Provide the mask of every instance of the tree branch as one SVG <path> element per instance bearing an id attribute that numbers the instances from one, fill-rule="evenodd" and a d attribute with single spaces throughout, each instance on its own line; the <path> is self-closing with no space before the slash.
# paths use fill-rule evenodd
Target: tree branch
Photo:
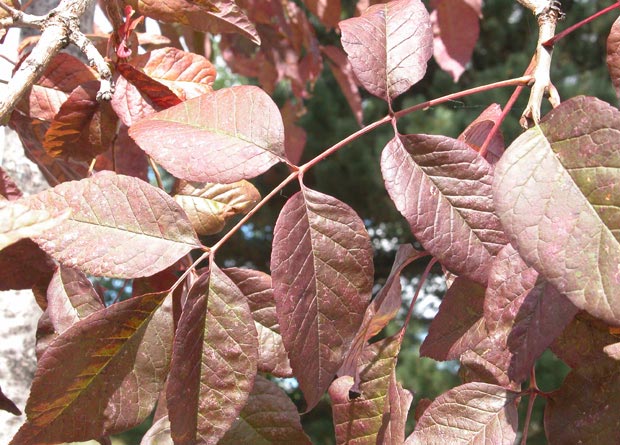
<path id="1" fill-rule="evenodd" d="M 112 95 L 111 73 L 105 61 L 92 44 L 79 29 L 79 20 L 94 0 L 62 0 L 58 6 L 45 16 L 33 16 L 9 7 L 11 16 L 1 23 L 3 26 L 8 19 L 8 26 L 15 27 L 34 27 L 42 30 L 41 38 L 32 51 L 19 67 L 7 85 L 5 97 L 0 101 L 0 124 L 6 124 L 17 103 L 40 77 L 53 58 L 65 47 L 70 43 L 77 45 L 99 72 L 101 79 L 101 87 L 97 95 L 98 99 L 110 99 Z"/>

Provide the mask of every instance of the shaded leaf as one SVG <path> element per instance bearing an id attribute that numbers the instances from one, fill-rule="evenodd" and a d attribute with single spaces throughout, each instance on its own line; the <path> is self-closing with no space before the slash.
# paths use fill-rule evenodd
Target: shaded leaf
<path id="1" fill-rule="evenodd" d="M 170 429 L 170 422 L 168 416 L 164 416 L 155 421 L 141 439 L 140 445 L 173 445 Z"/>
<path id="2" fill-rule="evenodd" d="M 374 95 L 386 100 L 394 99 L 422 79 L 426 72 L 427 62 L 432 54 L 432 31 L 428 12 L 420 0 L 396 0 L 388 3 L 372 6 L 365 10 L 361 16 L 342 21 L 339 25 L 342 32 L 342 45 L 348 56 L 356 76 L 364 88 Z"/>
<path id="3" fill-rule="evenodd" d="M 467 0 L 439 0 L 436 9 L 431 15 L 431 20 L 433 24 L 434 37 L 433 42 L 433 55 L 439 66 L 451 76 L 456 83 L 464 71 L 471 58 L 474 48 L 479 36 L 479 21 L 480 9 L 476 10 L 472 8 Z"/>
<path id="4" fill-rule="evenodd" d="M 61 106 L 58 112 L 54 117 L 49 128 L 45 134 L 43 145 L 47 153 L 53 157 L 71 158 L 80 161 L 90 161 L 99 154 L 104 152 L 111 148 L 116 131 L 117 118 L 110 105 L 105 101 L 98 101 L 96 97 L 99 87 L 99 81 L 91 81 L 81 85 L 72 92 Z"/>
<path id="5" fill-rule="evenodd" d="M 486 443 L 513 445 L 516 439 L 516 433 L 518 425 L 516 401 L 518 394 L 498 386 L 484 383 L 469 383 L 451 389 L 434 400 L 426 410 L 417 422 L 415 430 L 405 443 L 407 445 L 437 443 L 461 444 Z M 452 422 L 451 419 L 458 419 L 458 422 Z"/>
<path id="6" fill-rule="evenodd" d="M 19 188 L 3 168 L 0 167 L 0 195 L 5 198 L 11 201 L 16 200 L 22 197 L 22 193 Z"/>
<path id="7" fill-rule="evenodd" d="M 178 104 L 183 101 L 165 85 L 159 82 L 143 72 L 135 68 L 131 65 L 127 63 L 119 63 L 116 67 L 120 74 L 132 84 L 141 94 L 147 98 L 160 109 L 165 109 Z"/>
<path id="8" fill-rule="evenodd" d="M 0 290 L 19 289 L 29 289 L 38 284 L 40 284 L 46 287 L 54 272 L 56 265 L 54 261 L 30 239 L 22 239 L 0 251 Z"/>
<path id="9" fill-rule="evenodd" d="M 512 355 L 502 340 L 490 336 L 484 338 L 477 344 L 462 354 L 459 359 L 461 366 L 459 370 L 459 376 L 463 383 L 476 382 L 482 382 L 501 386 L 507 389 L 511 389 L 516 391 L 520 391 L 520 383 L 513 381 L 509 375 L 510 362 Z"/>
<path id="10" fill-rule="evenodd" d="M 282 116 L 285 134 L 285 151 L 287 159 L 294 165 L 299 165 L 302 158 L 307 140 L 307 133 L 302 127 L 296 124 L 298 119 L 305 111 L 302 105 L 294 105 L 290 99 L 280 110 Z"/>
<path id="11" fill-rule="evenodd" d="M 141 14 L 161 21 L 186 25 L 198 30 L 215 34 L 222 33 L 239 33 L 257 44 L 261 43 L 258 35 L 254 26 L 248 19 L 244 12 L 231 0 L 194 1 L 190 0 L 125 0 L 125 3 L 130 5 Z"/>
<path id="12" fill-rule="evenodd" d="M 278 108 L 266 93 L 254 86 L 239 86 L 221 90 L 189 100 L 141 120 L 130 128 L 130 134 L 144 151 L 176 177 L 191 181 L 229 183 L 259 175 L 276 163 L 284 160 L 284 133 L 282 121 Z"/>
<path id="13" fill-rule="evenodd" d="M 322 53 L 327 57 L 328 64 L 346 99 L 354 115 L 358 125 L 362 126 L 363 116 L 362 102 L 356 78 L 351 65 L 344 51 L 338 47 L 331 45 L 322 47 L 321 48 Z"/>
<path id="14" fill-rule="evenodd" d="M 617 266 L 620 261 L 620 226 L 619 197 L 613 191 L 618 181 L 615 167 L 618 158 L 617 141 L 620 128 L 620 111 L 595 98 L 578 97 L 567 101 L 547 115 L 541 125 L 528 131 L 515 140 L 497 165 L 494 187 L 494 202 L 506 232 L 526 263 L 533 267 L 576 306 L 612 324 L 620 324 L 620 301 L 616 290 L 620 282 Z"/>
<path id="15" fill-rule="evenodd" d="M 274 383 L 257 374 L 252 392 L 251 392 L 246 405 L 241 412 L 239 417 L 218 443 L 220 445 L 258 444 L 265 445 L 310 445 L 311 441 L 303 431 L 296 407 L 288 396 Z"/>
<path id="16" fill-rule="evenodd" d="M 325 26 L 329 28 L 335 28 L 340 20 L 341 10 L 341 0 L 304 0 L 304 3 L 312 14 L 316 15 Z"/>
<path id="17" fill-rule="evenodd" d="M 479 152 L 493 126 L 501 117 L 502 112 L 501 107 L 497 104 L 491 104 L 459 135 L 458 140 L 464 142 L 476 151 Z M 501 132 L 497 132 L 491 140 L 484 157 L 490 164 L 494 164 L 499 160 L 505 149 L 504 139 Z"/>
<path id="18" fill-rule="evenodd" d="M 399 135 L 387 144 L 382 154 L 381 167 L 386 187 L 397 208 L 408 222 L 414 235 L 426 249 L 448 269 L 458 275 L 465 276 L 483 284 L 487 281 L 489 262 L 506 242 L 499 220 L 494 213 L 491 184 L 493 180 L 493 168 L 477 153 L 462 142 L 443 136 L 421 135 Z"/>
<path id="19" fill-rule="evenodd" d="M 607 56 L 606 60 L 611 79 L 616 91 L 616 95 L 620 98 L 620 17 L 612 25 L 607 41 Z"/>
<path id="20" fill-rule="evenodd" d="M 223 270 L 229 278 L 236 284 L 247 299 L 257 329 L 259 342 L 258 351 L 258 371 L 266 372 L 279 377 L 291 377 L 292 373 L 286 350 L 283 343 L 278 322 L 273 293 L 271 277 L 263 272 L 249 269 L 229 268 Z"/>
<path id="21" fill-rule="evenodd" d="M 107 170 L 111 170 L 119 174 L 136 177 L 148 183 L 148 161 L 146 155 L 128 135 L 128 127 L 122 123 L 117 132 L 115 140 L 115 144 L 112 150 L 98 156 L 95 166 L 95 171 Z"/>
<path id="22" fill-rule="evenodd" d="M 33 208 L 43 208 L 61 212 L 67 210 L 71 211 L 70 217 L 60 225 L 35 238 L 40 247 L 64 265 L 77 268 L 93 275 L 107 275 L 130 278 L 150 275 L 169 266 L 191 250 L 201 246 L 196 235 L 181 208 L 164 192 L 138 179 L 107 172 L 100 172 L 94 176 L 77 182 L 64 183 L 29 198 Z"/>
<path id="23" fill-rule="evenodd" d="M 332 410 L 337 444 L 376 444 L 378 435 L 383 425 L 383 416 L 388 399 L 388 393 L 392 375 L 402 339 L 397 336 L 385 339 L 368 346 L 360 358 L 359 369 L 360 380 L 359 397 L 350 398 L 349 394 L 354 382 L 353 378 L 349 376 L 340 377 L 333 382 L 329 389 L 329 394 L 332 401 Z"/>
<path id="24" fill-rule="evenodd" d="M 214 264 L 212 270 L 202 274 L 190 289 L 175 336 L 173 355 L 167 390 L 167 401 L 172 435 L 175 445 L 217 444 L 219 440 L 231 426 L 245 405 L 253 385 L 257 369 L 257 335 L 247 302 L 238 287 Z"/>
<path id="25" fill-rule="evenodd" d="M 200 183 L 184 181 L 180 180 L 175 187 L 173 199 L 183 208 L 194 228 L 199 235 L 208 235 L 217 233 L 222 230 L 229 219 L 239 214 L 244 214 L 250 211 L 260 200 L 260 195 L 257 189 L 249 182 L 244 180 L 228 184 Z"/>
<path id="26" fill-rule="evenodd" d="M 0 201 L 0 250 L 24 238 L 37 236 L 58 225 L 69 217 L 70 211 L 63 209 L 59 209 L 51 213 L 43 209 L 37 210 L 31 208 L 26 200 L 19 201 Z"/>
<path id="27" fill-rule="evenodd" d="M 306 399 L 308 410 L 314 407 L 331 382 L 335 373 L 340 367 L 363 318 L 371 294 L 373 271 L 371 242 L 362 221 L 350 207 L 334 198 L 309 189 L 302 185 L 302 190 L 289 199 L 282 210 L 275 225 L 271 262 L 272 275 L 277 313 L 283 340 L 289 355 L 292 368 Z"/>
<path id="28" fill-rule="evenodd" d="M 485 288 L 477 283 L 459 276 L 450 287 L 443 298 L 439 311 L 429 326 L 428 334 L 420 348 L 420 355 L 433 358 L 437 360 L 449 360 L 458 359 L 461 354 L 475 347 L 487 336 L 487 332 L 484 320 L 483 309 Z"/>
<path id="29" fill-rule="evenodd" d="M 2 391 L 0 388 L 0 410 L 3 410 L 11 413 L 18 416 L 22 414 L 21 410 L 16 406 L 14 402 L 7 397 Z"/>
<path id="30" fill-rule="evenodd" d="M 620 409 L 620 373 L 617 369 L 613 374 L 604 378 L 589 379 L 575 372 L 571 372 L 564 381 L 560 389 L 550 394 L 547 400 L 544 419 L 545 431 L 550 443 L 566 444 L 573 443 L 596 445 L 606 443 L 617 443 L 620 427 L 620 419 L 617 414 Z"/>
<path id="31" fill-rule="evenodd" d="M 168 367 L 173 333 L 172 319 L 168 310 L 162 304 L 167 294 L 150 294 L 121 302 L 101 310 L 74 324 L 53 341 L 39 360 L 37 369 L 26 408 L 28 419 L 12 440 L 11 445 L 21 445 L 80 441 L 97 438 L 128 429 L 142 422 L 151 412 L 162 388 Z M 134 399 L 139 394 L 139 400 Z"/>
<path id="32" fill-rule="evenodd" d="M 381 428 L 377 437 L 377 444 L 383 445 L 400 444 L 405 442 L 405 427 L 408 414 L 413 398 L 413 394 L 409 391 L 403 388 L 401 384 L 397 381 L 395 372 L 393 371 L 390 378 L 390 383 L 388 391 L 388 398 L 384 408 L 382 424 Z"/>

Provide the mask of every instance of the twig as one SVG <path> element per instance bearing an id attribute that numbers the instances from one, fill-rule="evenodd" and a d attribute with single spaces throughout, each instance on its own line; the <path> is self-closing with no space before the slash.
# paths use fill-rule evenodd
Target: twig
<path id="1" fill-rule="evenodd" d="M 614 4 L 609 6 L 585 19 L 567 28 L 550 39 L 542 43 L 546 47 L 551 47 L 558 41 L 565 37 L 572 32 L 579 28 L 603 15 L 612 11 L 616 9 L 620 8 L 620 1 Z"/>

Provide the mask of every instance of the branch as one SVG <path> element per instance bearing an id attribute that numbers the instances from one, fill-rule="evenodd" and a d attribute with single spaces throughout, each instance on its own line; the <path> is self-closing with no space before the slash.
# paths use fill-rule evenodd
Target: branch
<path id="1" fill-rule="evenodd" d="M 65 47 L 70 43 L 76 44 L 89 60 L 98 70 L 101 77 L 101 87 L 97 95 L 97 99 L 110 99 L 112 95 L 111 73 L 103 58 L 79 29 L 79 20 L 93 0 L 62 0 L 59 5 L 46 15 L 42 16 L 33 16 L 9 7 L 10 16 L 0 23 L 3 26 L 22 27 L 34 27 L 42 30 L 42 34 L 37 44 L 12 77 L 7 86 L 5 95 L 0 102 L 0 124 L 6 124 L 13 110 L 18 102 L 41 76 L 53 58 Z"/>

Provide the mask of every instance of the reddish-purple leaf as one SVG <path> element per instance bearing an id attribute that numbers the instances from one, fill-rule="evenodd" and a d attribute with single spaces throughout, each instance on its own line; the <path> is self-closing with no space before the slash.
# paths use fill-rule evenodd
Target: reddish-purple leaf
<path id="1" fill-rule="evenodd" d="M 486 283 L 490 260 L 506 242 L 499 220 L 494 213 L 492 194 L 493 169 L 483 158 L 464 143 L 444 136 L 420 135 L 399 135 L 386 145 L 382 153 L 381 166 L 386 187 L 397 208 L 407 220 L 413 233 L 426 249 L 447 268 L 458 275 L 465 276 L 482 284 Z"/>
<path id="2" fill-rule="evenodd" d="M 508 373 L 511 379 L 517 382 L 521 382 L 528 378 L 531 368 L 536 360 L 542 353 L 564 329 L 579 310 L 547 282 L 538 278 L 538 273 L 524 263 L 512 245 L 509 244 L 502 249 L 492 264 L 485 299 L 484 313 L 490 335 L 505 345 L 511 355 L 511 361 Z"/>
<path id="3" fill-rule="evenodd" d="M 141 120 L 130 128 L 130 134 L 144 151 L 176 177 L 190 181 L 228 183 L 257 176 L 284 159 L 284 131 L 281 117 L 277 106 L 265 92 L 254 86 L 240 86 L 220 90 L 195 98 Z"/>
<path id="4" fill-rule="evenodd" d="M 115 86 L 114 93 L 111 101 L 111 105 L 125 127 L 130 127 L 136 122 L 161 110 L 146 97 L 143 97 L 138 89 L 128 81 L 125 77 L 119 76 L 116 81 Z"/>
<path id="5" fill-rule="evenodd" d="M 22 197 L 22 193 L 19 188 L 7 173 L 4 169 L 0 168 L 0 195 L 5 198 L 9 200 L 16 200 Z"/>
<path id="6" fill-rule="evenodd" d="M 184 0 L 124 0 L 124 3 L 131 5 L 140 14 L 166 22 L 188 25 L 196 30 L 209 32 L 213 34 L 224 33 L 239 33 L 259 45 L 261 41 L 255 28 L 241 9 L 231 0 L 212 0 L 208 1 Z"/>
<path id="7" fill-rule="evenodd" d="M 99 154 L 104 152 L 111 148 L 116 133 L 117 117 L 107 101 L 98 101 L 96 97 L 99 87 L 99 81 L 90 81 L 76 88 L 68 97 L 54 117 L 43 141 L 43 145 L 47 153 L 54 157 L 70 158 L 79 161 L 90 161 Z"/>
<path id="8" fill-rule="evenodd" d="M 439 360 L 449 360 L 458 359 L 461 354 L 473 348 L 483 340 L 487 335 L 483 314 L 484 295 L 485 291 L 484 287 L 477 283 L 459 276 L 448 290 L 442 301 L 438 313 L 431 323 L 427 337 L 420 347 L 420 355 L 429 357 Z"/>
<path id="9" fill-rule="evenodd" d="M 341 0 L 304 0 L 304 3 L 312 14 L 316 15 L 325 26 L 329 28 L 335 28 L 340 20 L 341 8 Z"/>
<path id="10" fill-rule="evenodd" d="M 147 98 L 160 109 L 165 109 L 178 104 L 183 101 L 165 85 L 159 82 L 143 72 L 135 68 L 131 65 L 127 63 L 119 63 L 116 68 L 122 76 L 138 89 L 139 92 Z"/>
<path id="11" fill-rule="evenodd" d="M 67 220 L 34 239 L 44 250 L 64 265 L 78 268 L 87 273 L 131 278 L 150 275 L 164 269 L 195 248 L 201 246 L 187 218 L 178 204 L 164 192 L 138 179 L 107 172 L 100 172 L 92 177 L 76 182 L 67 182 L 28 198 L 33 208 L 47 209 L 60 212 L 70 210 L 71 214 Z"/>
<path id="12" fill-rule="evenodd" d="M 464 142 L 476 151 L 479 152 L 494 124 L 500 119 L 502 111 L 498 104 L 491 104 L 459 135 L 458 140 Z M 493 136 L 488 146 L 485 158 L 490 164 L 494 164 L 499 160 L 505 149 L 504 139 L 500 131 Z"/>
<path id="13" fill-rule="evenodd" d="M 550 394 L 547 399 L 544 422 L 545 430 L 549 443 L 560 444 L 610 444 L 618 442 L 620 427 L 620 418 L 617 414 L 620 410 L 620 373 L 618 369 L 613 374 L 595 378 L 588 378 L 576 372 L 572 372 L 567 376 L 560 389 Z"/>
<path id="14" fill-rule="evenodd" d="M 65 209 L 50 209 L 50 212 L 44 209 L 34 209 L 29 206 L 28 200 L 21 200 L 19 201 L 0 201 L 0 250 L 24 238 L 34 237 L 43 233 L 48 230 L 57 226 L 69 217 L 70 212 Z"/>
<path id="15" fill-rule="evenodd" d="M 349 395 L 354 382 L 351 376 L 340 377 L 333 382 L 329 389 L 329 394 L 332 401 L 332 408 L 337 444 L 376 444 L 378 436 L 384 422 L 385 406 L 389 404 L 388 395 L 391 379 L 400 347 L 401 339 L 397 336 L 376 342 L 368 347 L 361 356 L 358 371 L 360 376 L 359 397 L 351 399 Z"/>
<path id="16" fill-rule="evenodd" d="M 212 270 L 203 273 L 190 289 L 175 336 L 173 355 L 167 390 L 167 403 L 171 425 L 172 436 L 176 445 L 193 445 L 216 444 L 233 423 L 246 403 L 256 377 L 258 349 L 257 334 L 248 304 L 240 289 L 214 264 Z"/>
<path id="17" fill-rule="evenodd" d="M 277 317 L 271 277 L 265 273 L 251 269 L 229 268 L 224 270 L 227 276 L 236 284 L 247 299 L 257 329 L 259 342 L 258 351 L 258 370 L 280 377 L 291 377 L 292 373 L 286 350 L 283 344 Z"/>
<path id="18" fill-rule="evenodd" d="M 620 324 L 620 299 L 617 291 L 620 281 L 617 267 L 620 260 L 620 226 L 618 216 L 619 195 L 614 192 L 619 177 L 616 168 L 618 157 L 617 142 L 620 131 L 620 112 L 615 108 L 595 98 L 577 97 L 563 103 L 546 117 L 539 126 L 528 131 L 515 140 L 496 166 L 494 189 L 494 202 L 507 234 L 525 262 L 536 270 L 579 308 L 614 325 Z"/>
<path id="19" fill-rule="evenodd" d="M 517 400 L 519 394 L 505 389 L 499 386 L 482 383 L 468 383 L 452 389 L 435 399 L 418 420 L 414 433 L 406 440 L 405 445 L 419 445 L 435 443 L 456 444 L 482 444 L 491 443 L 499 445 L 511 445 L 515 443 L 518 424 L 517 413 Z"/>
<path id="20" fill-rule="evenodd" d="M 18 416 L 22 414 L 21 410 L 16 406 L 14 402 L 7 397 L 2 391 L 0 388 L 0 410 L 3 410 L 11 413 Z"/>
<path id="21" fill-rule="evenodd" d="M 363 115 L 362 102 L 356 78 L 353 72 L 352 66 L 343 50 L 335 46 L 330 45 L 321 48 L 322 53 L 327 57 L 328 64 L 346 99 L 353 113 L 358 124 L 362 126 Z"/>
<path id="22" fill-rule="evenodd" d="M 249 212 L 260 200 L 260 195 L 257 189 L 249 182 L 244 180 L 228 184 L 201 183 L 189 182 L 181 180 L 175 186 L 173 198 L 183 208 L 194 228 L 199 235 L 210 235 L 222 231 L 227 221 L 237 215 Z"/>
<path id="23" fill-rule="evenodd" d="M 620 98 L 620 17 L 612 25 L 607 41 L 607 64 L 611 79 L 616 91 L 616 95 Z"/>
<path id="24" fill-rule="evenodd" d="M 285 393 L 274 383 L 257 374 L 253 389 L 246 404 L 237 420 L 218 443 L 220 445 L 262 444 L 267 445 L 310 445 L 311 441 L 303 431 L 296 407 Z"/>
<path id="25" fill-rule="evenodd" d="M 409 244 L 399 246 L 393 266 L 385 284 L 372 301 L 365 312 L 363 321 L 353 341 L 352 345 L 342 366 L 338 372 L 338 376 L 347 375 L 353 376 L 356 381 L 351 391 L 357 391 L 359 383 L 358 366 L 358 359 L 370 339 L 377 334 L 394 318 L 401 307 L 402 299 L 401 293 L 400 274 L 407 265 L 420 258 L 427 255 L 427 253 L 418 251 Z"/>
<path id="26" fill-rule="evenodd" d="M 280 328 L 293 370 L 306 399 L 308 410 L 314 407 L 331 382 L 342 363 L 362 320 L 371 294 L 373 273 L 372 250 L 370 239 L 361 220 L 350 207 L 334 198 L 309 189 L 302 185 L 302 190 L 289 199 L 282 210 L 275 225 L 271 264 L 275 300 Z"/>
<path id="27" fill-rule="evenodd" d="M 476 43 L 479 35 L 479 16 L 480 12 L 471 7 L 467 0 L 438 0 L 436 9 L 431 15 L 431 20 L 433 24 L 434 36 L 433 42 L 434 49 L 433 53 L 435 59 L 441 68 L 452 76 L 453 80 L 457 82 L 471 58 Z"/>
<path id="28" fill-rule="evenodd" d="M 11 445 L 69 442 L 89 440 L 125 430 L 141 423 L 151 412 L 163 386 L 171 354 L 173 326 L 169 305 L 162 305 L 167 294 L 152 294 L 130 299 L 101 310 L 72 325 L 51 343 L 40 359 L 26 407 L 27 421 L 12 440 Z"/>
<path id="29" fill-rule="evenodd" d="M 280 110 L 282 116 L 285 134 L 285 150 L 286 156 L 291 164 L 298 165 L 301 161 L 307 140 L 307 134 L 305 130 L 297 124 L 298 116 L 304 113 L 303 108 L 300 104 L 294 105 L 290 99 Z"/>
<path id="30" fill-rule="evenodd" d="M 383 422 L 377 438 L 377 444 L 382 445 L 402 444 L 405 440 L 405 427 L 408 414 L 413 398 L 413 394 L 409 391 L 403 388 L 401 384 L 397 381 L 395 372 L 392 372 L 388 393 L 388 398 L 385 405 L 383 415 Z"/>
<path id="31" fill-rule="evenodd" d="M 397 97 L 423 78 L 427 68 L 427 62 L 432 54 L 433 36 L 428 12 L 420 0 L 396 0 L 384 4 L 374 5 L 363 12 L 361 16 L 342 21 L 339 25 L 342 32 L 342 45 L 348 56 L 356 76 L 364 88 L 373 94 L 388 101 Z"/>
<path id="32" fill-rule="evenodd" d="M 56 267 L 56 263 L 30 239 L 22 239 L 0 251 L 0 290 L 19 289 L 29 289 L 38 284 L 40 284 L 46 287 L 53 274 Z"/>
<path id="33" fill-rule="evenodd" d="M 104 170 L 110 170 L 114 171 L 118 174 L 129 176 L 134 176 L 148 183 L 148 162 L 146 154 L 142 151 L 128 134 L 128 127 L 122 123 L 116 134 L 115 144 L 112 150 L 98 156 L 95 166 L 95 170 L 99 171 Z"/>
<path id="34" fill-rule="evenodd" d="M 104 303 L 85 274 L 78 270 L 65 267 L 59 266 L 54 275 L 48 287 L 47 294 L 47 312 L 51 323 L 57 333 L 60 334 L 76 323 L 97 311 L 105 308 Z"/>
<path id="35" fill-rule="evenodd" d="M 510 379 L 508 372 L 512 356 L 505 346 L 501 339 L 496 339 L 493 337 L 489 336 L 484 338 L 474 347 L 464 352 L 459 358 L 461 365 L 459 375 L 463 383 L 476 382 L 483 382 L 504 387 L 518 391 L 520 390 L 520 384 Z"/>

